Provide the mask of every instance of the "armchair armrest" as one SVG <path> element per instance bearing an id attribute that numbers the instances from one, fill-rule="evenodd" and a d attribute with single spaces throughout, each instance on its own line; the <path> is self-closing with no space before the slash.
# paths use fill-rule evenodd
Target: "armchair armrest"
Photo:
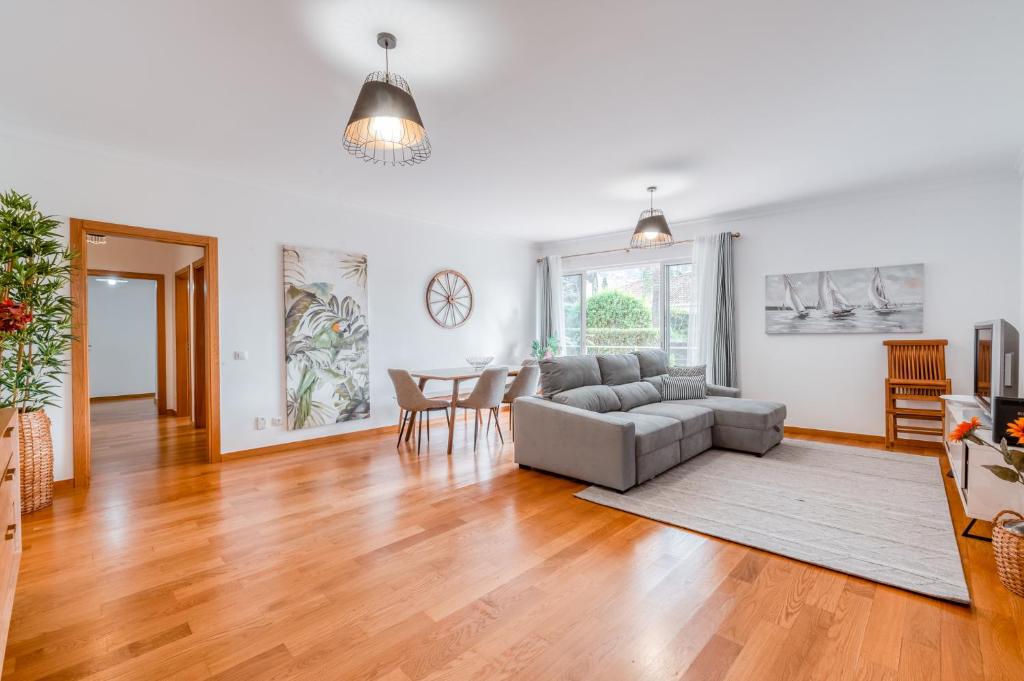
<path id="1" fill-rule="evenodd" d="M 623 491 L 636 485 L 635 428 L 633 423 L 607 415 L 560 404 L 538 397 L 520 397 L 513 402 L 515 426 L 515 461 L 520 464 Z"/>
<path id="2" fill-rule="evenodd" d="M 719 397 L 729 397 L 736 398 L 740 397 L 740 390 L 737 388 L 707 384 L 707 395 Z"/>

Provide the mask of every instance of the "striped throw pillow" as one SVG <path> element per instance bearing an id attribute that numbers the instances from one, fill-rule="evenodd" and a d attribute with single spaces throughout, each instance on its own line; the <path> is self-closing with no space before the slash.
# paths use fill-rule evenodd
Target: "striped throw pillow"
<path id="1" fill-rule="evenodd" d="M 706 365 L 697 365 L 695 366 L 674 366 L 668 368 L 668 375 L 675 377 L 706 377 Z"/>
<path id="2" fill-rule="evenodd" d="M 662 396 L 663 400 L 675 400 L 706 399 L 707 395 L 706 384 L 706 379 L 702 376 L 682 377 L 667 376 L 662 380 Z"/>

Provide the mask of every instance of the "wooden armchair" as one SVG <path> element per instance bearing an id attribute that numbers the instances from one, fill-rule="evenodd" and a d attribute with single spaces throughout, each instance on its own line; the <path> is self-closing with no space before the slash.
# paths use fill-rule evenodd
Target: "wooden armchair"
<path id="1" fill-rule="evenodd" d="M 946 430 L 944 406 L 940 397 L 951 392 L 951 380 L 946 376 L 945 351 L 948 340 L 887 340 L 882 342 L 888 349 L 888 376 L 885 381 L 886 447 L 892 450 L 896 445 L 923 446 L 937 444 L 941 446 Z M 901 438 L 902 435 L 937 437 L 939 440 Z"/>

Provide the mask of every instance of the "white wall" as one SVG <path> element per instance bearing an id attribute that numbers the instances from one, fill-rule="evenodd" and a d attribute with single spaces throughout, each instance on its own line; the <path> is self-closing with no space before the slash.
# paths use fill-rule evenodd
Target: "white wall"
<path id="1" fill-rule="evenodd" d="M 88 284 L 89 304 L 88 308 L 89 330 L 90 397 L 95 397 L 155 393 L 157 388 L 156 315 L 156 282 L 151 280 L 122 279 L 112 286 L 103 278 L 89 277 Z"/>
<path id="2" fill-rule="evenodd" d="M 9 131 L 0 133 L 0 186 L 30 193 L 47 213 L 217 236 L 220 250 L 220 291 L 222 448 L 225 452 L 397 423 L 398 412 L 386 371 L 388 367 L 429 368 L 464 365 L 465 355 L 494 354 L 499 362 L 518 361 L 528 354 L 533 329 L 534 245 L 524 240 L 488 237 L 346 207 L 344 187 L 338 187 L 338 202 L 286 193 L 273 187 L 252 185 L 74 141 Z M 363 252 L 368 255 L 371 388 L 371 418 L 291 433 L 279 428 L 255 431 L 254 416 L 284 415 L 282 248 L 283 243 Z M 477 305 L 470 321 L 455 330 L 440 329 L 429 319 L 423 305 L 424 287 L 434 271 L 450 267 L 465 273 L 474 287 Z M 72 477 L 69 391 L 65 389 L 64 408 L 48 410 L 54 422 L 56 479 Z M 396 173 L 431 172 L 429 164 L 414 168 L 364 168 L 385 182 Z M 234 350 L 248 350 L 249 361 L 231 360 Z"/>
<path id="3" fill-rule="evenodd" d="M 202 248 L 137 239 L 108 236 L 105 245 L 88 244 L 88 268 L 95 270 L 109 270 L 162 275 L 164 279 L 166 373 L 167 409 L 177 409 L 175 376 L 176 377 L 174 344 L 175 332 L 174 297 L 174 273 L 202 257 L 204 252 Z M 91 382 L 96 379 L 90 374 Z"/>
<path id="4" fill-rule="evenodd" d="M 884 434 L 883 381 L 886 371 L 886 354 L 881 342 L 890 335 L 766 335 L 764 328 L 764 277 L 769 274 L 924 262 L 925 266 L 925 333 L 906 337 L 948 338 L 947 364 L 954 391 L 970 392 L 973 322 L 1002 316 L 1020 329 L 1022 290 L 1018 272 L 1021 260 L 1021 183 L 1010 171 L 962 178 L 928 186 L 904 187 L 887 194 L 864 194 L 716 219 L 672 225 L 677 240 L 701 234 L 731 230 L 743 233 L 735 248 L 738 343 L 741 386 L 746 397 L 778 400 L 787 403 L 790 425 L 867 434 Z M 629 232 L 602 238 L 542 244 L 542 253 L 562 254 L 616 247 L 628 243 Z M 650 258 L 650 254 L 633 252 L 629 258 Z M 688 248 L 682 246 L 671 249 L 683 255 Z"/>

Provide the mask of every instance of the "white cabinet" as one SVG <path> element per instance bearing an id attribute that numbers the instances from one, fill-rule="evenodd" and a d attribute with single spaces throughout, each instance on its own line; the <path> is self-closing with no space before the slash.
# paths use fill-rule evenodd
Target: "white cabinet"
<path id="1" fill-rule="evenodd" d="M 963 532 L 964 536 L 970 536 L 970 530 L 976 520 L 991 521 L 996 514 L 1005 509 L 1024 512 L 1024 485 L 1003 481 L 983 466 L 988 465 L 1005 465 L 1000 453 L 986 446 L 968 442 L 955 443 L 946 440 L 945 447 L 950 466 L 965 514 L 972 521 Z M 945 404 L 947 429 L 951 430 L 957 424 L 974 416 L 982 417 L 984 422 L 988 423 L 987 418 L 972 396 L 948 395 L 943 397 Z M 983 440 L 991 441 L 992 435 L 990 428 L 976 430 L 976 435 Z"/>

